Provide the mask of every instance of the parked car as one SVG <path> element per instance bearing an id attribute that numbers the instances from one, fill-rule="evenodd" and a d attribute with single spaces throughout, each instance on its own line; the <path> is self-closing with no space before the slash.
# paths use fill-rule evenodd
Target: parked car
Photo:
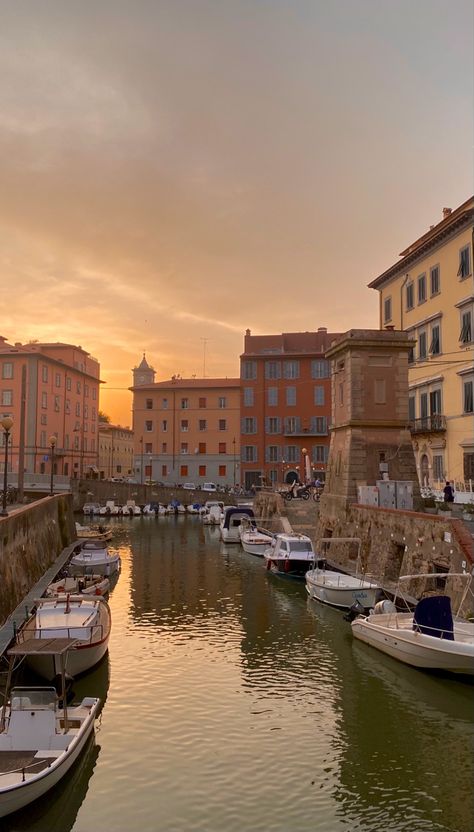
<path id="1" fill-rule="evenodd" d="M 202 490 L 206 492 L 215 492 L 218 490 L 216 484 L 211 482 L 205 482 L 203 486 L 202 485 Z"/>
<path id="2" fill-rule="evenodd" d="M 182 485 L 182 488 L 189 490 L 195 490 L 196 488 L 195 484 L 191 482 L 187 482 Z"/>

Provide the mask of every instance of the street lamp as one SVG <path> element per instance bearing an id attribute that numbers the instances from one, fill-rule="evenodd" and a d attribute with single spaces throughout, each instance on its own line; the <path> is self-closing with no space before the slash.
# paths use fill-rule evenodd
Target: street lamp
<path id="1" fill-rule="evenodd" d="M 235 491 L 236 483 L 236 443 L 235 436 L 232 441 L 233 449 L 233 485 Z"/>
<path id="2" fill-rule="evenodd" d="M 0 422 L 1 425 L 4 431 L 5 453 L 4 462 L 4 478 L 1 516 L 8 516 L 8 512 L 6 508 L 7 501 L 8 469 L 8 447 L 10 432 L 13 425 L 13 418 L 6 416 Z"/>
<path id="3" fill-rule="evenodd" d="M 54 454 L 55 448 L 57 441 L 57 436 L 53 435 L 49 437 L 49 442 L 51 449 L 51 466 L 50 489 L 50 495 L 53 496 L 54 494 Z"/>
<path id="4" fill-rule="evenodd" d="M 141 448 L 140 455 L 141 459 L 140 468 L 140 477 L 141 485 L 143 485 L 144 479 L 143 475 L 144 473 L 143 468 L 144 464 L 143 455 L 144 451 L 143 444 L 143 437 L 141 437 L 139 441 Z"/>

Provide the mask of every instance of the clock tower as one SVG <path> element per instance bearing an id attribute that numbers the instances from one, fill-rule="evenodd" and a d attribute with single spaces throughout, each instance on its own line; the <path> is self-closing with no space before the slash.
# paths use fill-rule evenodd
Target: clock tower
<path id="1" fill-rule="evenodd" d="M 144 352 L 143 357 L 138 367 L 133 368 L 133 387 L 153 384 L 155 379 L 155 369 L 149 365 L 147 361 Z"/>

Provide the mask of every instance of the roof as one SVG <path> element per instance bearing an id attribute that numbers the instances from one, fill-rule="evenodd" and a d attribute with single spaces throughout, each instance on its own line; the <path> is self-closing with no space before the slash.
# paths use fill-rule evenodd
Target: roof
<path id="1" fill-rule="evenodd" d="M 320 327 L 318 331 L 308 332 L 285 333 L 269 335 L 251 335 L 248 330 L 244 342 L 244 351 L 241 358 L 258 356 L 270 360 L 280 357 L 302 355 L 323 355 L 328 346 L 335 338 L 339 337 L 340 333 L 328 333 L 326 328 Z"/>
<path id="2" fill-rule="evenodd" d="M 149 370 L 154 369 L 148 363 L 145 356 L 145 353 L 143 353 L 143 357 L 140 363 L 136 369 L 139 370 Z"/>
<path id="3" fill-rule="evenodd" d="M 200 379 L 194 378 L 188 379 L 179 377 L 175 377 L 167 381 L 158 382 L 136 386 L 131 386 L 130 390 L 135 391 L 152 390 L 159 389 L 163 390 L 184 389 L 188 388 L 197 389 L 235 388 L 240 387 L 240 378 L 208 378 Z"/>

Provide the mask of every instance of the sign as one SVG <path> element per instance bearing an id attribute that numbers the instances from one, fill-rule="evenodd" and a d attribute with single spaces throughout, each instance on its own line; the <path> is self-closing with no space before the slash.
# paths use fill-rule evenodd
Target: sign
<path id="1" fill-rule="evenodd" d="M 44 455 L 43 457 L 43 461 L 45 462 L 49 461 L 49 455 Z"/>

